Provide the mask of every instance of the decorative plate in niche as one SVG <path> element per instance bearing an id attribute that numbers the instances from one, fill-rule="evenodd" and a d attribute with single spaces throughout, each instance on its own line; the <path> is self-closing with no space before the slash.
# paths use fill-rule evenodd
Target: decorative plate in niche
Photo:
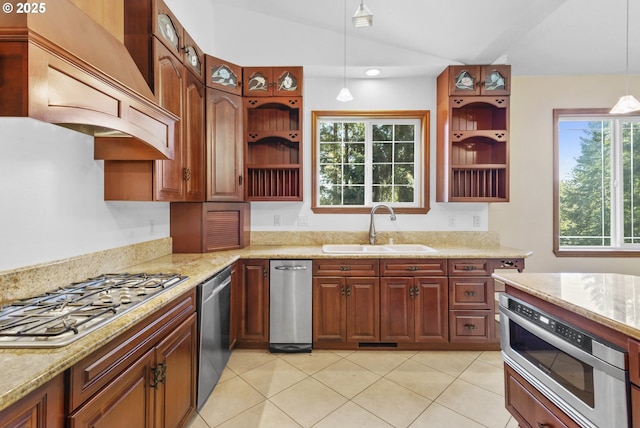
<path id="1" fill-rule="evenodd" d="M 486 90 L 502 90 L 506 89 L 505 79 L 497 70 L 493 70 L 485 79 L 484 85 Z"/>
<path id="2" fill-rule="evenodd" d="M 464 69 L 456 78 L 455 85 L 454 83 L 456 89 L 469 90 L 473 91 L 475 87 L 475 83 L 474 78 L 470 75 L 471 74 Z"/>
<path id="3" fill-rule="evenodd" d="M 249 81 L 249 91 L 267 91 L 268 87 L 268 81 L 263 75 L 259 73 L 254 73 L 251 77 Z"/>
<path id="4" fill-rule="evenodd" d="M 222 65 L 212 69 L 211 76 L 211 82 L 217 84 L 228 87 L 237 88 L 237 77 L 226 65 Z"/>
<path id="5" fill-rule="evenodd" d="M 158 14 L 157 20 L 158 26 L 163 37 L 168 41 L 178 50 L 179 48 L 179 38 L 176 32 L 175 26 L 173 24 L 169 16 L 161 13 L 162 14 Z"/>
<path id="6" fill-rule="evenodd" d="M 298 86 L 296 78 L 287 71 L 278 81 L 278 91 L 296 91 Z"/>
<path id="7" fill-rule="evenodd" d="M 197 71 L 198 75 L 201 75 L 202 65 L 199 57 L 194 47 L 193 46 L 189 46 L 185 48 L 188 63 L 191 67 Z"/>

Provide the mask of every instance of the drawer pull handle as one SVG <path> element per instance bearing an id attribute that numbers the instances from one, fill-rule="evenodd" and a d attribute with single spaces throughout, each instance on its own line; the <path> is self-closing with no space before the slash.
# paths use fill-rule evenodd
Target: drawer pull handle
<path id="1" fill-rule="evenodd" d="M 466 291 L 465 290 L 464 295 L 468 297 L 476 296 L 477 293 L 474 291 Z"/>
<path id="2" fill-rule="evenodd" d="M 464 327 L 465 329 L 470 330 L 475 330 L 477 327 L 475 325 L 471 324 L 465 324 Z"/>
<path id="3" fill-rule="evenodd" d="M 351 270 L 351 266 L 341 266 L 340 269 L 342 271 L 349 271 Z"/>
<path id="4" fill-rule="evenodd" d="M 408 269 L 410 271 L 416 271 L 420 269 L 418 266 L 409 266 Z"/>
<path id="5" fill-rule="evenodd" d="M 550 426 L 549 424 L 543 423 L 538 422 L 537 425 L 538 428 L 549 428 Z"/>
<path id="6" fill-rule="evenodd" d="M 475 267 L 471 265 L 467 265 L 463 267 L 463 270 L 468 271 L 476 270 L 475 269 Z"/>

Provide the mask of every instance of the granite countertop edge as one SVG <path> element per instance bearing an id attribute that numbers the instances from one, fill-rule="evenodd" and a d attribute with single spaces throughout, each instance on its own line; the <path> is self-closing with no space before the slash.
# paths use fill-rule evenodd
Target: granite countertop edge
<path id="1" fill-rule="evenodd" d="M 45 348 L 41 349 L 25 348 L 0 349 L 0 364 L 3 368 L 3 375 L 0 379 L 0 411 L 6 408 L 83 359 L 126 330 L 163 307 L 174 299 L 190 290 L 239 259 L 280 258 L 284 259 L 305 258 L 379 258 L 524 258 L 530 256 L 531 252 L 508 247 L 466 248 L 462 247 L 438 248 L 436 253 L 331 254 L 322 252 L 321 246 L 251 246 L 243 249 L 197 254 L 171 254 L 130 266 L 122 271 L 133 272 L 173 272 L 188 276 L 187 280 L 156 296 L 97 330 L 70 344 L 59 348 Z"/>

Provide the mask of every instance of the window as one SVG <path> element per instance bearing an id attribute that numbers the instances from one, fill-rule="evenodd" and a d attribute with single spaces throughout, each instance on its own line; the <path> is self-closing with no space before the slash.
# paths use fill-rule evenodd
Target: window
<path id="1" fill-rule="evenodd" d="M 425 167 L 428 163 L 428 131 L 429 115 L 428 111 L 360 112 L 338 111 L 327 112 L 313 111 L 312 115 L 313 191 L 312 211 L 319 213 L 361 213 L 370 211 L 371 207 L 380 203 L 388 204 L 398 212 L 424 213 L 428 211 L 428 172 Z"/>
<path id="2" fill-rule="evenodd" d="M 625 255 L 629 252 L 640 252 L 640 117 L 626 116 L 610 116 L 606 110 L 563 110 L 554 110 L 554 155 L 555 159 L 554 202 L 554 250 L 557 255 L 578 256 L 590 255 L 599 256 Z"/>

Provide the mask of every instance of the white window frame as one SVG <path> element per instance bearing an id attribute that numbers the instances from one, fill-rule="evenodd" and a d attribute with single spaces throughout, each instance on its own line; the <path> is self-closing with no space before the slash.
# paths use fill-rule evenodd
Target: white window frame
<path id="1" fill-rule="evenodd" d="M 622 122 L 640 121 L 640 116 L 622 116 L 610 115 L 606 109 L 554 109 L 554 116 L 554 253 L 558 256 L 574 257 L 579 256 L 615 257 L 624 256 L 637 256 L 640 252 L 640 244 L 624 244 L 624 193 L 622 184 L 623 176 L 622 160 L 623 156 L 622 143 Z M 559 123 L 566 121 L 602 121 L 607 120 L 612 122 L 611 135 L 611 156 L 610 166 L 611 180 L 609 184 L 611 196 L 610 225 L 609 235 L 610 245 L 595 246 L 576 246 L 560 245 L 560 150 Z"/>

